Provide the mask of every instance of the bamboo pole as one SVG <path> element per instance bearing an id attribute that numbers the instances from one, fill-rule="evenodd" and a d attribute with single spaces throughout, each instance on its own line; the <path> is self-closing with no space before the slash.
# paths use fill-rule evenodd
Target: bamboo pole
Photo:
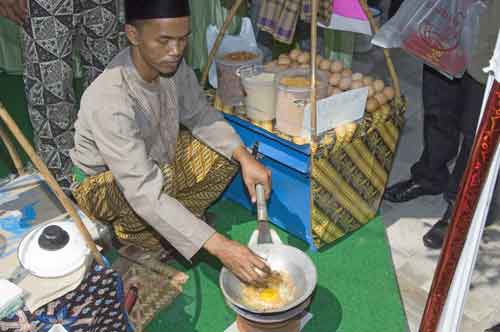
<path id="1" fill-rule="evenodd" d="M 236 14 L 239 8 L 243 2 L 243 0 L 237 0 L 226 17 L 225 21 L 218 35 L 214 44 L 213 45 L 209 54 L 207 62 L 203 71 L 202 78 L 200 84 L 202 88 L 204 88 L 208 78 L 209 69 L 212 62 L 219 48 L 225 34 L 233 18 Z"/>
<path id="2" fill-rule="evenodd" d="M 396 107 L 402 107 L 403 103 L 399 79 L 398 77 L 388 49 L 384 48 L 383 51 L 385 57 L 386 63 L 395 91 L 395 95 Z M 379 28 L 376 24 L 370 11 L 366 0 L 359 0 L 362 7 L 369 20 L 370 25 L 374 33 L 378 32 Z"/>
<path id="3" fill-rule="evenodd" d="M 0 117 L 4 122 L 26 153 L 40 173 L 45 179 L 48 185 L 54 193 L 65 209 L 76 224 L 87 246 L 96 260 L 100 265 L 104 265 L 104 262 L 94 242 L 89 233 L 72 204 L 70 200 L 64 193 L 59 185 L 43 161 L 36 153 L 31 145 L 2 104 L 0 102 Z"/>
<path id="4" fill-rule="evenodd" d="M 311 102 L 311 109 L 310 107 L 311 115 L 310 119 L 311 121 L 310 127 L 311 129 L 311 143 L 313 147 L 316 143 L 317 139 L 317 89 L 316 80 L 317 68 L 316 64 L 317 52 L 317 22 L 318 4 L 318 0 L 312 0 L 311 32 L 311 51 L 310 49 L 311 57 L 311 94 L 310 98 Z"/>
<path id="5" fill-rule="evenodd" d="M 11 158 L 12 159 L 18 175 L 22 175 L 26 173 L 24 169 L 23 164 L 18 153 L 17 152 L 14 145 L 8 136 L 8 135 L 3 129 L 1 125 L 0 128 L 0 138 L 4 143 Z"/>

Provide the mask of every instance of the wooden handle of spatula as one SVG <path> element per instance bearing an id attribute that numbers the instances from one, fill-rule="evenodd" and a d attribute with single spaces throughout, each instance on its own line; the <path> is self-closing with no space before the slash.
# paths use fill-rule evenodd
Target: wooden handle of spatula
<path id="1" fill-rule="evenodd" d="M 65 209 L 76 224 L 87 246 L 96 260 L 100 265 L 104 266 L 104 262 L 94 242 L 84 224 L 80 218 L 69 198 L 65 194 L 41 158 L 37 154 L 29 142 L 1 103 L 0 104 L 0 117 L 19 143 L 40 173 L 45 179 L 47 183 Z"/>

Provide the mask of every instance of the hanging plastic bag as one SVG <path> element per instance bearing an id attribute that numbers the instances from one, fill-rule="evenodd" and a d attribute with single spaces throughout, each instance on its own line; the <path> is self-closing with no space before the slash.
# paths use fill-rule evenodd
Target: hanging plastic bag
<path id="1" fill-rule="evenodd" d="M 417 0 L 404 0 L 398 11 L 393 17 L 380 27 L 379 31 L 374 36 L 372 39 L 372 44 L 382 48 L 401 48 L 401 29 L 408 23 L 424 4 L 427 1 Z"/>
<path id="2" fill-rule="evenodd" d="M 443 73 L 452 77 L 461 77 L 465 71 L 475 45 L 479 29 L 479 17 L 485 6 L 482 1 L 474 0 L 407 0 L 393 18 L 382 27 L 373 40 L 374 44 L 383 47 L 400 47 Z"/>
<path id="3" fill-rule="evenodd" d="M 256 48 L 257 44 L 251 20 L 246 17 L 242 19 L 241 31 L 239 35 L 225 35 L 220 45 L 218 52 L 225 52 L 245 50 Z M 206 32 L 208 53 L 210 51 L 217 38 L 220 29 L 213 25 L 209 25 Z M 213 60 L 209 70 L 209 82 L 212 87 L 217 88 L 217 76 L 215 64 Z"/>

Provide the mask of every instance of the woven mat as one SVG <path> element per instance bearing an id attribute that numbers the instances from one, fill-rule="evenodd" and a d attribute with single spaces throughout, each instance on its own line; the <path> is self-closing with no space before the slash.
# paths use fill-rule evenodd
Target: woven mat
<path id="1" fill-rule="evenodd" d="M 124 283 L 125 294 L 132 285 L 138 288 L 138 298 L 129 316 L 130 322 L 133 324 L 135 332 L 141 332 L 160 310 L 171 304 L 176 297 L 182 292 L 182 286 L 187 282 L 188 278 L 187 274 L 179 271 L 159 261 L 158 257 L 151 253 L 146 253 L 131 249 L 131 247 L 126 247 L 119 250 L 120 257 L 113 264 L 113 268 L 122 275 Z"/>

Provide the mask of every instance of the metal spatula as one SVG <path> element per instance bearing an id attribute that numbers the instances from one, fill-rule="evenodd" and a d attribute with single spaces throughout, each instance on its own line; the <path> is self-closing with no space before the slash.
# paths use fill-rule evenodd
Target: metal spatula
<path id="1" fill-rule="evenodd" d="M 257 208 L 258 232 L 257 244 L 272 243 L 271 233 L 268 221 L 267 207 L 267 203 L 265 197 L 264 188 L 262 184 L 256 184 Z"/>

